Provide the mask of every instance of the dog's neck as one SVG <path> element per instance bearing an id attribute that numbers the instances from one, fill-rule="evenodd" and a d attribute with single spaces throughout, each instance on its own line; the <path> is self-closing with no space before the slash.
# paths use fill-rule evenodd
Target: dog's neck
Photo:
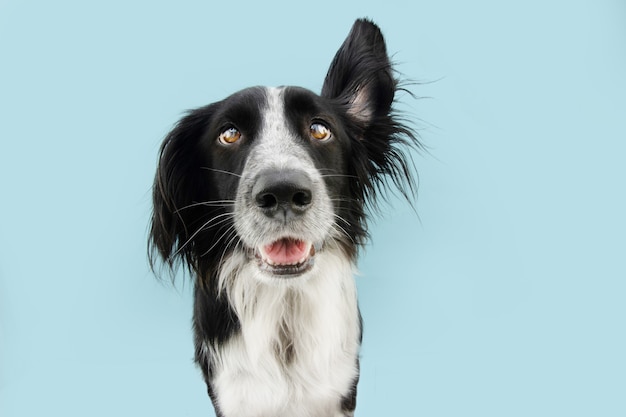
<path id="1" fill-rule="evenodd" d="M 236 255 L 225 261 L 220 278 L 220 284 L 240 322 L 240 332 L 224 345 L 211 347 L 214 354 L 215 384 L 223 410 L 229 409 L 228 415 L 238 415 L 237 410 L 248 410 L 251 405 L 264 407 L 269 415 L 289 415 L 287 411 L 278 411 L 286 404 L 309 404 L 314 407 L 315 402 L 348 389 L 357 375 L 355 358 L 359 349 L 360 329 L 353 265 L 339 250 L 325 250 L 318 255 L 314 269 L 308 279 L 289 282 L 266 283 L 255 278 L 255 268 L 245 256 Z M 267 389 L 267 396 L 260 395 Z"/>

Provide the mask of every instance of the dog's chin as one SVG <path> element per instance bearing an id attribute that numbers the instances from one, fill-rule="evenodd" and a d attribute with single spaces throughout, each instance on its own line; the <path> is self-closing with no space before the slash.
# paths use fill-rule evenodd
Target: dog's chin
<path id="1" fill-rule="evenodd" d="M 278 279 L 291 279 L 303 276 L 313 268 L 316 251 L 315 246 L 312 242 L 290 237 L 283 237 L 267 244 L 260 245 L 254 249 L 254 256 L 258 267 L 263 273 L 263 275 Z"/>

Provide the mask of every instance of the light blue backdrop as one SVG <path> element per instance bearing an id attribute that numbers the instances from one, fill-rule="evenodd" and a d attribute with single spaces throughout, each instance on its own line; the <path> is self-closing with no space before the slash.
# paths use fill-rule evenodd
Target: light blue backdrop
<path id="1" fill-rule="evenodd" d="M 227 2 L 30 1 L 3 0 L 0 7 L 0 416 L 212 416 L 200 374 L 192 363 L 190 285 L 176 289 L 155 282 L 147 266 L 145 243 L 150 207 L 150 189 L 159 143 L 185 109 L 207 104 L 246 86 L 294 84 L 319 90 L 328 65 L 356 17 L 368 16 L 381 25 L 401 72 L 423 84 L 413 90 L 422 100 L 403 99 L 403 108 L 423 121 L 418 125 L 431 153 L 414 156 L 420 173 L 419 219 L 404 202 L 394 202 L 373 227 L 373 242 L 361 259 L 358 283 L 365 324 L 358 416 L 626 416 L 626 161 L 626 4 L 622 1 L 575 2 L 403 1 Z"/>

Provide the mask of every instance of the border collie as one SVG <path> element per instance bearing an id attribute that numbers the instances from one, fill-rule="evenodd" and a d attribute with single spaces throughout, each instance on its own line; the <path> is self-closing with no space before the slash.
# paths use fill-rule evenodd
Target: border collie
<path id="1" fill-rule="evenodd" d="M 399 85 L 394 75 L 380 28 L 368 20 L 358 19 L 332 62 L 319 95 L 300 87 L 252 87 L 236 93 L 223 100 L 189 112 L 166 137 L 161 148 L 153 192 L 154 208 L 150 233 L 150 259 L 153 269 L 159 256 L 171 269 L 182 262 L 194 278 L 194 308 L 195 360 L 202 371 L 216 414 L 221 417 L 305 417 L 352 416 L 355 410 L 361 336 L 361 322 L 354 279 L 356 256 L 367 236 L 366 214 L 376 207 L 376 197 L 387 194 L 389 182 L 405 197 L 414 194 L 415 184 L 405 146 L 419 146 L 416 136 L 392 108 Z"/>

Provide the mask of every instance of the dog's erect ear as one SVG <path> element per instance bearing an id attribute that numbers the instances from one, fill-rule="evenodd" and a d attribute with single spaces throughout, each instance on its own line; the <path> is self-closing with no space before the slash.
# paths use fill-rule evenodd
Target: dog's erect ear
<path id="1" fill-rule="evenodd" d="M 393 76 L 390 62 L 387 53 L 384 39 L 378 26 L 366 19 L 359 19 L 354 24 L 348 36 L 333 59 L 322 88 L 322 96 L 327 98 L 336 99 L 347 106 L 347 113 L 358 122 L 367 126 L 376 116 L 389 114 L 396 89 L 396 81 Z"/>
<path id="2" fill-rule="evenodd" d="M 394 72 L 388 56 L 384 39 L 379 28 L 369 20 L 359 19 L 354 24 L 348 36 L 333 59 L 322 88 L 322 96 L 331 100 L 345 111 L 352 143 L 352 150 L 348 163 L 348 168 L 351 179 L 350 184 L 353 201 L 361 202 L 375 209 L 377 205 L 377 194 L 386 197 L 390 180 L 401 194 L 411 201 L 416 189 L 416 183 L 412 174 L 412 161 L 406 151 L 411 147 L 419 149 L 421 146 L 415 133 L 392 107 L 399 82 L 394 76 Z M 366 229 L 364 211 L 360 208 L 351 207 L 357 223 Z"/>

